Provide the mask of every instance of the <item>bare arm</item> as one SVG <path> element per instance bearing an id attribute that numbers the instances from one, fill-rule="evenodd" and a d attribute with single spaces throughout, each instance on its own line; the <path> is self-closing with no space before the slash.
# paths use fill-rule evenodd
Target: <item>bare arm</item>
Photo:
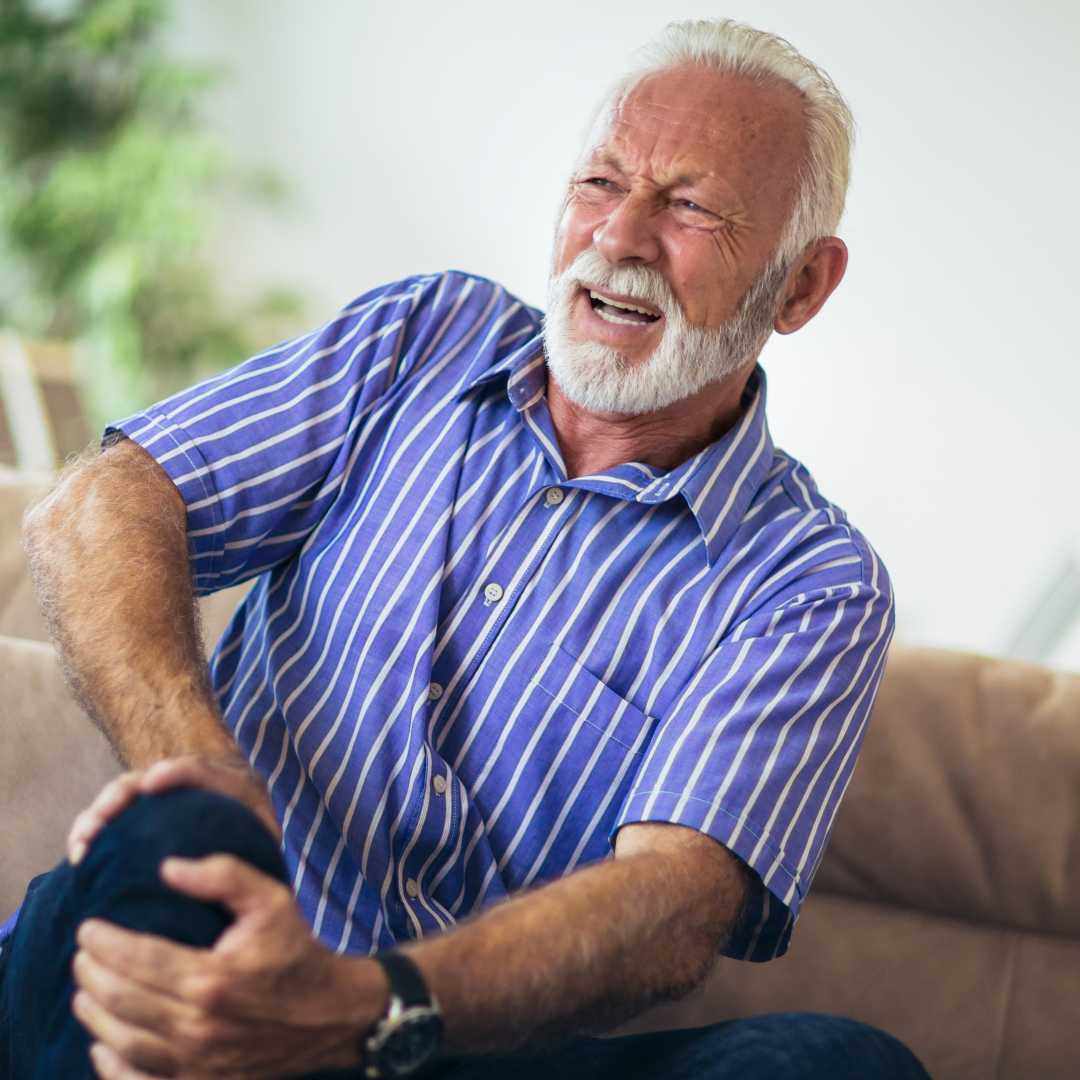
<path id="1" fill-rule="evenodd" d="M 623 827 L 617 838 L 615 859 L 582 870 L 495 907 L 456 930 L 418 944 L 409 951 L 425 975 L 445 1014 L 448 1050 L 461 1053 L 507 1052 L 526 1046 L 544 1046 L 579 1034 L 605 1032 L 660 1002 L 678 1000 L 706 978 L 741 913 L 749 889 L 746 867 L 711 838 L 684 827 L 650 823 Z"/>
<path id="2" fill-rule="evenodd" d="M 26 514 L 23 535 L 35 586 L 67 679 L 78 702 L 108 738 L 122 764 L 139 771 L 162 759 L 186 756 L 228 764 L 241 788 L 233 792 L 262 812 L 265 795 L 250 774 L 230 734 L 224 729 L 210 683 L 198 626 L 187 551 L 185 506 L 173 483 L 151 457 L 135 443 L 124 439 L 99 455 L 67 470 L 51 493 Z M 134 796 L 138 776 L 117 784 L 95 820 L 99 826 Z"/>
<path id="3" fill-rule="evenodd" d="M 544 887 L 524 892 L 442 935 L 407 947 L 443 1009 L 448 1052 L 469 1055 L 550 1046 L 579 1034 L 604 1032 L 656 1003 L 681 997 L 704 979 L 740 915 L 750 886 L 744 865 L 709 837 L 679 826 L 653 823 L 625 826 L 618 835 L 615 858 L 574 872 Z M 198 861 L 166 860 L 162 875 L 175 889 L 229 906 L 237 919 L 211 950 L 193 949 L 93 920 L 81 926 L 73 971 L 80 990 L 74 1000 L 75 1013 L 96 1039 L 95 1062 L 102 1077 L 118 1080 L 131 1075 L 124 1063 L 156 1074 L 214 1076 L 293 1076 L 321 1068 L 348 1068 L 362 1063 L 361 1043 L 387 1005 L 386 977 L 371 958 L 338 956 L 312 938 L 288 888 L 231 856 L 219 855 Z"/>

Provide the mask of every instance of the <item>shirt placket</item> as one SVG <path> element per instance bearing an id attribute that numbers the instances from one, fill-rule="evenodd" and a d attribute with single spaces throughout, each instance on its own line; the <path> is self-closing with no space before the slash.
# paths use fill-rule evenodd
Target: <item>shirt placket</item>
<path id="1" fill-rule="evenodd" d="M 445 631 L 459 647 L 446 647 L 434 662 L 427 692 L 429 706 L 428 727 L 433 733 L 457 712 L 464 691 L 512 616 L 522 594 L 533 579 L 545 557 L 587 493 L 547 481 L 531 492 L 496 541 L 480 570 L 463 592 L 462 601 L 456 605 Z M 424 893 L 425 882 L 440 864 L 438 853 L 455 843 L 454 829 L 460 827 L 464 815 L 452 790 L 454 783 L 449 766 L 430 743 L 426 748 L 426 766 L 410 798 L 410 828 L 405 829 L 396 874 L 396 890 L 407 918 L 406 932 L 415 937 L 442 927 L 434 900 Z"/>

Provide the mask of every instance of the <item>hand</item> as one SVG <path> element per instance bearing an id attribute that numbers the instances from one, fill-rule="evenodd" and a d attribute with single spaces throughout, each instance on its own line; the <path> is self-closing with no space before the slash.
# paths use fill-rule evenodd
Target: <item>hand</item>
<path id="1" fill-rule="evenodd" d="M 360 1040 L 386 1007 L 387 989 L 381 970 L 371 959 L 340 957 L 313 939 L 288 888 L 232 856 L 218 855 L 199 860 L 166 859 L 161 876 L 174 890 L 228 906 L 237 917 L 211 950 L 195 949 L 91 919 L 80 926 L 73 968 L 77 989 L 72 1011 L 91 1033 L 93 1065 L 102 1080 L 147 1080 L 161 1076 L 194 1080 L 286 1077 L 314 1070 L 360 1065 Z"/>
<path id="2" fill-rule="evenodd" d="M 106 824 L 117 816 L 141 794 L 157 794 L 173 788 L 190 786 L 218 792 L 234 798 L 248 806 L 260 819 L 276 838 L 280 838 L 280 829 L 264 787 L 256 775 L 241 758 L 207 758 L 197 754 L 158 761 L 148 769 L 126 772 L 106 785 L 88 808 L 75 818 L 67 840 L 68 859 L 75 865 L 83 858 L 92 841 Z"/>

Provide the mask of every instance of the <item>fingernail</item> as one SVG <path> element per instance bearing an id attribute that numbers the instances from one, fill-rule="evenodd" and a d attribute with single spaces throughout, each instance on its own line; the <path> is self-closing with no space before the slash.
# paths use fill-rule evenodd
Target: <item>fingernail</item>
<path id="1" fill-rule="evenodd" d="M 85 854 L 88 846 L 84 843 L 79 843 L 74 846 L 69 860 L 73 865 L 77 865 L 81 861 Z"/>

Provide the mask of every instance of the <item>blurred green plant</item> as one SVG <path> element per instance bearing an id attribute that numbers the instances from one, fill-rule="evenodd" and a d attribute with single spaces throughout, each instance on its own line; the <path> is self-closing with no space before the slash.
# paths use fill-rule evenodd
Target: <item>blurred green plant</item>
<path id="1" fill-rule="evenodd" d="M 202 129 L 197 108 L 219 75 L 211 69 L 173 62 L 157 40 L 170 15 L 167 0 L 0 0 L 0 323 L 28 335 L 75 340 L 89 406 L 97 420 L 115 417 L 241 359 L 299 319 L 300 301 L 289 290 L 268 291 L 246 306 L 225 305 L 202 250 L 213 226 L 214 208 L 225 195 L 277 203 L 284 188 L 273 175 L 237 176 L 217 142 Z"/>

